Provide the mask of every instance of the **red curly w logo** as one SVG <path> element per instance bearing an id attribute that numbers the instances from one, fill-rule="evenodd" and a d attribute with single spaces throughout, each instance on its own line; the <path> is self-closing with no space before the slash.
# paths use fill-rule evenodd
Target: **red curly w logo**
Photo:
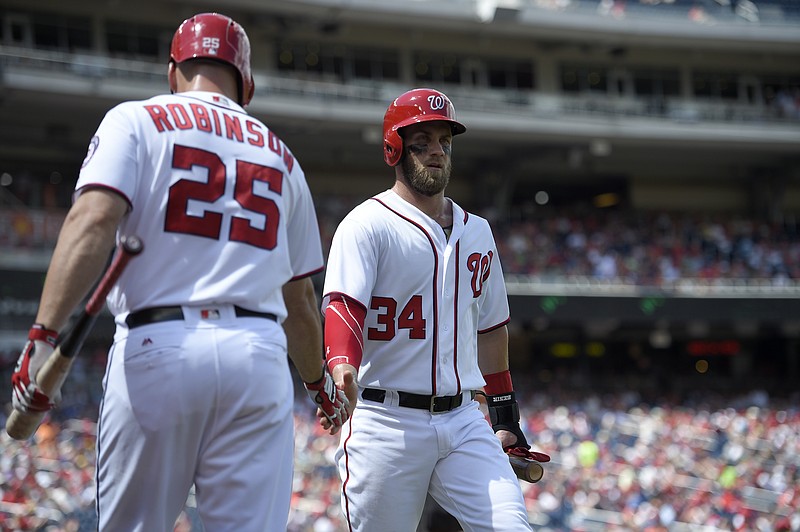
<path id="1" fill-rule="evenodd" d="M 482 292 L 483 285 L 490 275 L 491 264 L 493 257 L 493 252 L 489 250 L 486 255 L 475 253 L 470 254 L 467 260 L 467 268 L 472 273 L 471 282 L 471 286 L 473 293 L 473 297 L 476 298 L 480 296 Z"/>

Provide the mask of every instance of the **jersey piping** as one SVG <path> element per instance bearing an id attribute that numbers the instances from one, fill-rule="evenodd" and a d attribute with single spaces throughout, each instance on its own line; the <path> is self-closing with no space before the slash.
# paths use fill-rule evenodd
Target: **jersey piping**
<path id="1" fill-rule="evenodd" d="M 296 275 L 292 277 L 289 281 L 294 281 L 306 278 L 317 274 L 323 271 L 325 267 L 321 267 L 317 269 L 309 272 Z"/>
<path id="2" fill-rule="evenodd" d="M 116 194 L 125 200 L 128 206 L 128 211 L 133 210 L 133 205 L 131 199 L 123 192 L 118 188 L 102 184 L 98 184 L 90 183 L 76 190 L 73 197 L 76 199 L 78 195 L 88 190 L 95 189 L 99 189 L 108 191 L 112 192 Z"/>
<path id="3" fill-rule="evenodd" d="M 459 321 L 457 318 L 453 320 L 453 368 L 456 380 L 457 392 L 458 394 L 462 393 L 460 375 L 458 371 L 458 345 L 459 333 L 458 329 Z M 457 241 L 455 245 L 455 283 L 453 308 L 454 316 L 458 317 L 459 308 L 458 304 L 459 298 L 459 294 L 460 260 L 460 241 Z"/>

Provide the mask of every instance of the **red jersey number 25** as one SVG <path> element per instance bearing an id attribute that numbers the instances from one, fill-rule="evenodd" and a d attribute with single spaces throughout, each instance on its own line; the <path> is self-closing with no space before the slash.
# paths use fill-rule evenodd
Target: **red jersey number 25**
<path id="1" fill-rule="evenodd" d="M 227 177 L 225 165 L 217 154 L 196 148 L 175 145 L 171 167 L 189 171 L 194 165 L 208 169 L 208 179 L 205 183 L 187 179 L 180 179 L 170 187 L 165 222 L 165 231 L 183 233 L 220 240 L 223 214 L 206 209 L 201 216 L 191 215 L 187 212 L 189 199 L 212 204 L 224 195 Z M 265 182 L 269 190 L 279 195 L 282 191 L 283 173 L 277 169 L 237 160 L 234 193 L 234 199 L 246 210 L 265 216 L 264 228 L 260 229 L 252 226 L 249 219 L 233 216 L 230 225 L 229 240 L 245 243 L 263 249 L 270 250 L 276 248 L 280 211 L 274 200 L 253 194 L 254 181 Z"/>

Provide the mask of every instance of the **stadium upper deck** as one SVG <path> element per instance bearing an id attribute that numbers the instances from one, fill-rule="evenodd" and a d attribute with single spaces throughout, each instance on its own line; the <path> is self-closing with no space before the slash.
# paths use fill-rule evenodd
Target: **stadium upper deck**
<path id="1" fill-rule="evenodd" d="M 612 0 L 610 7 L 605 0 L 445 0 L 438 2 L 370 0 L 317 0 L 256 2 L 233 0 L 225 3 L 229 13 L 247 25 L 253 42 L 256 95 L 249 111 L 266 120 L 302 160 L 316 192 L 375 192 L 376 176 L 385 174 L 380 151 L 380 121 L 388 99 L 410 86 L 433 85 L 449 93 L 470 133 L 459 139 L 454 193 L 462 202 L 508 209 L 541 187 L 569 187 L 579 198 L 621 185 L 632 208 L 705 209 L 762 215 L 766 211 L 800 212 L 800 20 L 794 2 L 756 1 L 758 18 L 750 17 L 744 0 Z M 88 139 L 105 111 L 117 102 L 164 92 L 168 44 L 175 21 L 217 3 L 143 0 L 134 6 L 90 0 L 81 3 L 8 1 L 0 11 L 0 158 L 7 181 L 30 179 L 46 182 L 58 174 L 67 190 L 73 182 Z M 708 18 L 690 18 L 691 9 L 703 9 Z M 770 190 L 752 193 L 762 183 Z"/>

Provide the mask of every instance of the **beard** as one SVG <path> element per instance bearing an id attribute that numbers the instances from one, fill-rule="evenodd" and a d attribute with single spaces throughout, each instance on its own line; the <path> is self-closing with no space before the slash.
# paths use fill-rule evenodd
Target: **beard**
<path id="1" fill-rule="evenodd" d="M 430 169 L 422 166 L 415 160 L 410 157 L 403 157 L 401 163 L 404 175 L 409 185 L 412 189 L 420 194 L 431 197 L 443 191 L 449 183 L 449 179 L 451 174 L 452 164 L 450 160 L 446 162 L 445 166 L 439 169 Z"/>

